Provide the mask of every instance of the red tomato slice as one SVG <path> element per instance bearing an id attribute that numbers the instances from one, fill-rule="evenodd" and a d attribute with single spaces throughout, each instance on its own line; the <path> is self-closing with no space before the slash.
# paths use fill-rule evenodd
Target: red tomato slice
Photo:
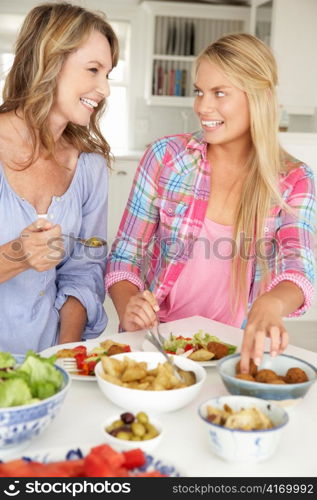
<path id="1" fill-rule="evenodd" d="M 82 345 L 78 346 L 72 349 L 76 354 L 82 353 L 83 354 L 87 355 L 87 350 L 86 346 Z"/>
<path id="2" fill-rule="evenodd" d="M 185 352 L 192 349 L 194 347 L 190 344 L 186 344 L 184 348 L 184 350 Z"/>
<path id="3" fill-rule="evenodd" d="M 128 469 L 132 469 L 144 465 L 145 461 L 145 457 L 144 453 L 140 448 L 136 448 L 128 451 L 124 451 L 123 454 L 125 460 L 124 462 L 124 466 Z"/>

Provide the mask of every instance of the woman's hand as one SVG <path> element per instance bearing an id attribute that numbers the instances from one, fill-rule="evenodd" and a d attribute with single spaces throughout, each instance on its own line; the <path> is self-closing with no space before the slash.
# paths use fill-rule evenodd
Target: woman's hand
<path id="1" fill-rule="evenodd" d="M 278 298 L 273 296 L 269 293 L 265 293 L 255 301 L 249 313 L 246 327 L 244 333 L 244 337 L 241 352 L 241 373 L 248 373 L 249 369 L 249 362 L 251 357 L 258 366 L 261 362 L 265 344 L 265 338 L 269 336 L 271 341 L 270 352 L 271 356 L 273 357 L 283 352 L 286 348 L 288 344 L 288 334 L 283 324 L 282 319 L 283 309 L 284 303 Z"/>
<path id="2" fill-rule="evenodd" d="M 23 230 L 19 239 L 23 256 L 28 267 L 40 272 L 48 270 L 58 265 L 64 256 L 64 250 L 63 241 L 61 235 L 61 227 L 58 225 L 53 225 L 48 221 L 44 219 L 39 219 Z"/>
<path id="3" fill-rule="evenodd" d="M 160 309 L 154 294 L 147 290 L 143 292 L 139 292 L 131 297 L 128 302 L 120 322 L 121 327 L 126 331 L 134 331 L 151 327 L 157 322 L 156 312 Z"/>

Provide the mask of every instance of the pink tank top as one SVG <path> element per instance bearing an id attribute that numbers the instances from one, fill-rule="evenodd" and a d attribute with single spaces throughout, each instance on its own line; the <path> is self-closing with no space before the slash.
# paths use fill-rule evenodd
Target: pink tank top
<path id="1" fill-rule="evenodd" d="M 167 297 L 160 306 L 159 317 L 162 322 L 166 322 L 197 315 L 240 328 L 245 317 L 245 310 L 242 302 L 239 306 L 235 315 L 231 312 L 229 292 L 230 292 L 230 280 L 234 243 L 232 239 L 233 226 L 227 226 L 214 222 L 210 219 L 205 218 L 201 232 L 194 245 L 192 257 L 188 261 Z M 247 275 L 247 285 L 250 290 L 252 264 L 249 260 Z"/>

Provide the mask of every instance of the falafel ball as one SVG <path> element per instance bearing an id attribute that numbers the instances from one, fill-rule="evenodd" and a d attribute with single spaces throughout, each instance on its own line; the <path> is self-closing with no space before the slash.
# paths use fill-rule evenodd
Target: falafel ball
<path id="1" fill-rule="evenodd" d="M 250 359 L 249 368 L 249 374 L 254 378 L 257 373 L 257 366 L 254 362 L 253 359 Z M 236 372 L 237 374 L 241 373 L 240 364 L 240 360 L 236 365 Z"/>
<path id="2" fill-rule="evenodd" d="M 289 383 L 300 383 L 308 381 L 308 378 L 305 372 L 305 371 L 300 368 L 296 367 L 289 369 L 286 374 L 286 382 Z"/>
<path id="3" fill-rule="evenodd" d="M 276 378 L 278 379 L 274 379 L 269 382 L 272 384 L 286 384 L 286 382 L 280 378 Z"/>
<path id="4" fill-rule="evenodd" d="M 220 359 L 228 355 L 229 350 L 228 346 L 218 342 L 209 342 L 207 345 L 207 350 L 210 352 L 214 353 L 214 358 L 212 359 Z"/>
<path id="5" fill-rule="evenodd" d="M 241 379 L 244 380 L 253 381 L 254 383 L 255 379 L 252 375 L 248 374 L 244 374 L 240 373 L 236 375 L 235 374 L 235 378 Z"/>
<path id="6" fill-rule="evenodd" d="M 272 381 L 277 379 L 279 378 L 277 374 L 272 370 L 268 369 L 263 369 L 258 371 L 255 377 L 255 379 L 257 382 L 266 383 L 272 383 Z"/>

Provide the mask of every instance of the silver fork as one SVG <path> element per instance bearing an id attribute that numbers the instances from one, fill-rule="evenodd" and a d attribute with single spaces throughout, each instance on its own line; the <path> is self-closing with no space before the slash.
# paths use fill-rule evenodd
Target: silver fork
<path id="1" fill-rule="evenodd" d="M 167 355 L 164 348 L 156 337 L 150 329 L 148 329 L 145 338 L 156 347 L 156 349 L 162 353 L 171 367 L 172 367 L 174 373 L 178 380 L 184 383 L 185 381 L 181 374 L 177 371 L 177 368 L 172 358 Z"/>
<path id="2" fill-rule="evenodd" d="M 80 371 L 77 366 L 76 359 L 71 357 L 67 358 L 58 358 L 56 362 L 56 363 L 70 373 L 79 373 Z"/>
<path id="3" fill-rule="evenodd" d="M 156 333 L 159 340 L 162 345 L 163 349 L 164 348 L 164 344 L 166 339 L 161 334 L 159 328 L 159 321 L 157 317 L 156 328 Z"/>

